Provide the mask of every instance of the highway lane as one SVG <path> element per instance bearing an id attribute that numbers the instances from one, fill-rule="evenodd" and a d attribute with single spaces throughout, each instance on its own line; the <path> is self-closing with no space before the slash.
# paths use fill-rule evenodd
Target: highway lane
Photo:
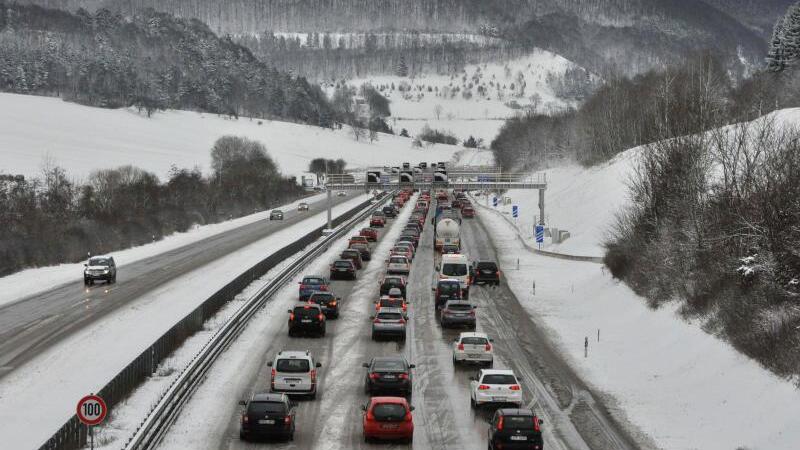
<path id="1" fill-rule="evenodd" d="M 84 286 L 81 273 L 76 273 L 75 281 L 0 307 L 0 377 L 4 376 L 78 329 L 100 319 L 109 313 L 163 284 L 248 245 L 286 227 L 291 226 L 326 210 L 326 200 L 310 203 L 309 212 L 285 211 L 285 219 L 281 221 L 261 220 L 158 255 L 125 265 L 118 270 L 117 283 L 112 285 L 98 284 L 88 288 Z M 350 200 L 353 196 L 333 198 L 334 205 Z"/>

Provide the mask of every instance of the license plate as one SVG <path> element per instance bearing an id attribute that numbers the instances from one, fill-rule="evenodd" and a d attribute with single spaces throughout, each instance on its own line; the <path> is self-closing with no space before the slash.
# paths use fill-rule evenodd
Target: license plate
<path id="1" fill-rule="evenodd" d="M 380 427 L 383 429 L 397 429 L 399 426 L 396 424 L 385 424 Z"/>
<path id="2" fill-rule="evenodd" d="M 471 358 L 478 358 L 482 356 L 479 354 L 468 354 L 468 357 Z"/>
<path id="3" fill-rule="evenodd" d="M 518 435 L 514 435 L 510 437 L 510 440 L 517 441 L 525 441 L 527 440 L 527 436 L 521 436 L 523 435 L 516 436 Z"/>
<path id="4" fill-rule="evenodd" d="M 275 420 L 270 419 L 268 420 L 259 420 L 259 424 L 268 425 L 273 425 L 275 424 Z"/>
<path id="5" fill-rule="evenodd" d="M 492 397 L 493 401 L 497 401 L 499 402 L 506 401 L 506 397 L 502 396 L 496 396 Z"/>
<path id="6" fill-rule="evenodd" d="M 387 375 L 383 377 L 384 379 L 388 380 L 392 380 L 396 379 L 396 376 L 392 375 Z"/>
<path id="7" fill-rule="evenodd" d="M 302 318 L 301 323 L 310 323 L 313 321 L 310 319 L 303 319 Z"/>

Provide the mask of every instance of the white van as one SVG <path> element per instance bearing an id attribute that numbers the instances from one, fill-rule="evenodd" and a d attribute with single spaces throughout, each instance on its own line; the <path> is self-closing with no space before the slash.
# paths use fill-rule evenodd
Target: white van
<path id="1" fill-rule="evenodd" d="M 469 263 L 467 257 L 461 254 L 443 254 L 441 257 L 441 262 L 439 268 L 439 274 L 438 279 L 455 279 L 459 281 L 462 291 L 462 295 L 464 298 L 468 298 L 468 291 L 470 282 Z"/>

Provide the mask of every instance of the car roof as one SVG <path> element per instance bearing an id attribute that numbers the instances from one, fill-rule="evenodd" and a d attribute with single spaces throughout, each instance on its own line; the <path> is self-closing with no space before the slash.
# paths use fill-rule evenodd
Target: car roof
<path id="1" fill-rule="evenodd" d="M 254 402 L 282 402 L 286 400 L 285 394 L 279 393 L 257 393 L 252 396 L 251 401 Z"/>
<path id="2" fill-rule="evenodd" d="M 112 259 L 114 258 L 110 255 L 92 255 L 94 256 L 90 256 L 89 259 Z"/>
<path id="3" fill-rule="evenodd" d="M 513 416 L 535 416 L 534 412 L 530 409 L 524 408 L 502 408 L 497 410 L 501 415 Z"/>
<path id="4" fill-rule="evenodd" d="M 488 335 L 486 333 L 478 332 L 461 332 L 459 337 L 461 338 L 470 337 L 479 337 L 488 339 Z"/>
<path id="5" fill-rule="evenodd" d="M 513 371 L 514 370 L 506 369 L 481 369 L 482 374 L 485 375 L 515 375 Z"/>
<path id="6" fill-rule="evenodd" d="M 460 281 L 456 279 L 442 279 L 438 280 L 438 283 L 448 283 L 446 284 L 455 283 L 459 283 L 460 285 Z"/>
<path id="7" fill-rule="evenodd" d="M 334 264 L 338 263 L 342 263 L 353 264 L 352 260 L 348 259 L 338 259 L 334 261 Z"/>
<path id="8" fill-rule="evenodd" d="M 311 359 L 310 353 L 308 351 L 288 350 L 282 350 L 277 353 L 276 358 L 287 359 Z"/>
<path id="9" fill-rule="evenodd" d="M 406 405 L 408 404 L 407 399 L 403 397 L 383 396 L 378 397 L 371 397 L 370 404 L 383 403 Z"/>
<path id="10" fill-rule="evenodd" d="M 372 362 L 381 361 L 397 361 L 399 360 L 404 362 L 405 363 L 407 362 L 405 357 L 402 355 L 387 355 L 383 356 L 376 356 L 372 358 Z"/>
<path id="11" fill-rule="evenodd" d="M 397 313 L 402 314 L 403 312 L 402 308 L 390 307 L 384 307 L 380 309 L 379 313 Z"/>

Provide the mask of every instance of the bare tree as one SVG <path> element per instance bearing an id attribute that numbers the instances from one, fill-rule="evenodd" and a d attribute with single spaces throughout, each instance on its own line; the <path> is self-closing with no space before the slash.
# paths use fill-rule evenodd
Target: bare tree
<path id="1" fill-rule="evenodd" d="M 434 114 L 437 120 L 439 120 L 442 113 L 443 113 L 444 109 L 441 104 L 436 104 L 434 107 Z"/>

